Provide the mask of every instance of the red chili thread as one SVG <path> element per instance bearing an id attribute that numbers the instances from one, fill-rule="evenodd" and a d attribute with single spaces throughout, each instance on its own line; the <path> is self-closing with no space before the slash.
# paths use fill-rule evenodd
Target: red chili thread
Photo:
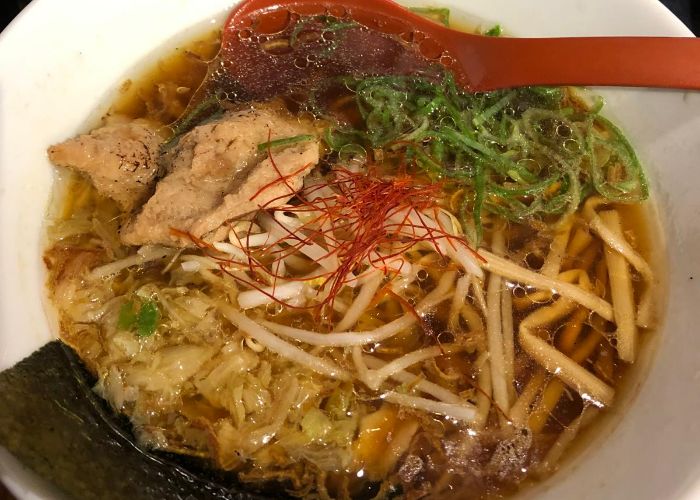
<path id="1" fill-rule="evenodd" d="M 390 178 L 382 178 L 371 165 L 366 173 L 356 173 L 344 168 L 335 168 L 325 180 L 300 190 L 290 205 L 265 210 L 285 234 L 262 247 L 252 248 L 242 244 L 250 235 L 251 227 L 239 240 L 243 251 L 248 257 L 247 269 L 253 276 L 245 284 L 264 293 L 273 300 L 294 309 L 331 306 L 335 297 L 345 285 L 357 279 L 357 275 L 365 271 L 365 264 L 386 273 L 405 264 L 399 261 L 404 253 L 418 243 L 431 242 L 442 256 L 438 243 L 441 239 L 454 246 L 459 244 L 469 248 L 465 240 L 447 232 L 437 220 L 438 206 L 437 201 L 441 196 L 442 184 L 418 184 L 414 178 L 402 171 Z M 264 283 L 259 275 L 266 275 L 272 282 L 273 291 L 277 280 L 295 281 L 325 278 L 317 292 L 326 291 L 328 295 L 320 302 L 307 307 L 291 306 L 261 289 L 257 282 Z M 325 250 L 324 259 L 335 257 L 340 265 L 333 271 L 319 269 L 314 275 L 297 278 L 279 275 L 276 271 L 281 260 L 311 244 L 316 244 Z M 253 198 L 281 182 L 291 189 L 288 183 L 289 176 L 282 175 L 275 162 L 268 146 L 271 162 L 280 178 L 260 188 Z M 298 217 L 300 224 L 296 229 L 288 228 L 273 215 L 278 211 Z M 179 231 L 175 234 L 188 236 L 199 248 L 209 250 L 214 247 L 186 232 Z M 240 263 L 214 255 L 223 271 L 231 265 Z M 439 228 L 429 226 L 423 213 L 432 210 Z M 324 188 L 332 190 L 335 195 L 313 196 Z M 397 214 L 403 214 L 399 220 L 389 220 Z M 413 213 L 418 222 L 408 219 Z"/>

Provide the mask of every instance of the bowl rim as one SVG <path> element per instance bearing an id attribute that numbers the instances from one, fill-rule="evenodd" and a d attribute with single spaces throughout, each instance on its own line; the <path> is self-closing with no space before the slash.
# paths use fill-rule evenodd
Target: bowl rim
<path id="1" fill-rule="evenodd" d="M 25 41 L 29 41 L 28 34 L 32 27 L 46 12 L 55 10 L 55 3 L 48 0 L 33 0 L 0 34 L 0 68 L 6 69 L 0 73 L 0 89 L 4 89 L 7 85 L 11 85 L 9 67 L 4 65 L 9 52 L 22 51 L 15 40 L 25 37 Z M 693 36 L 692 32 L 663 5 L 655 0 L 594 0 L 586 8 L 602 10 L 601 4 L 605 4 L 606 11 L 621 12 L 633 8 L 642 9 L 658 21 L 658 30 L 673 36 Z M 6 482 L 9 489 L 19 498 L 32 494 L 32 490 L 27 488 L 25 483 L 14 481 L 16 472 L 9 475 L 2 456 L 0 453 L 0 479 Z M 70 0 L 65 2 L 65 9 L 72 7 L 81 12 L 95 12 L 89 9 L 90 0 Z M 484 15 L 485 19 L 496 19 L 495 7 L 481 8 L 480 4 L 489 0 L 481 0 L 474 5 L 474 11 Z M 133 59 L 138 61 L 124 67 L 121 75 L 128 75 L 132 68 L 142 61 L 153 57 L 162 51 L 162 47 L 149 55 L 142 54 Z M 183 30 L 178 28 L 163 38 L 165 47 L 174 41 L 183 39 Z M 440 2 L 410 0 L 402 3 L 417 5 L 448 3 L 459 4 L 459 0 Z M 138 9 L 139 4 L 138 0 L 123 1 L 123 7 L 127 9 Z M 215 4 L 229 8 L 237 2 L 230 0 L 216 0 Z M 149 0 L 148 5 L 171 5 L 171 0 Z M 7 162 L 0 152 L 0 180 L 4 180 L 3 169 Z M 110 90 L 106 93 L 112 95 L 119 81 L 115 79 L 110 85 Z M 103 98 L 93 116 L 97 115 L 108 100 Z M 196 0 L 179 0 L 179 4 L 191 6 Z M 497 0 L 492 3 L 497 6 L 505 5 L 506 0 Z M 0 130 L 0 147 L 7 136 Z M 201 16 L 202 22 L 208 22 L 211 15 Z M 0 260 L 6 259 L 8 255 L 0 250 Z M 0 204 L 3 196 L 3 186 L 0 182 Z M 458 9 L 471 10 L 471 6 L 459 6 Z M 189 32 L 191 27 L 183 27 L 184 32 Z M 4 294 L 0 293 L 0 302 L 4 301 Z M 0 229 L 4 221 L 0 214 Z M 700 484 L 700 477 L 696 477 L 695 482 Z M 221 16 L 227 11 L 219 9 Z M 539 0 L 540 5 L 548 0 Z M 4 312 L 0 305 L 0 315 Z M 700 489 L 695 489 L 694 492 L 700 493 Z M 3 324 L 1 315 L 0 328 Z M 83 116 L 83 124 L 87 120 Z M 0 331 L 0 347 L 2 337 Z"/>

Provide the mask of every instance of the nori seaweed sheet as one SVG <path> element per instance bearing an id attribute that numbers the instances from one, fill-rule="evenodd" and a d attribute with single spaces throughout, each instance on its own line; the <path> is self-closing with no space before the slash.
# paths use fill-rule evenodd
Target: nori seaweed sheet
<path id="1" fill-rule="evenodd" d="M 0 373 L 0 443 L 27 466 L 74 498 L 111 500 L 122 499 L 195 499 L 258 500 L 269 497 L 243 490 L 233 474 L 225 474 L 208 468 L 205 462 L 176 455 L 147 451 L 136 444 L 127 418 L 115 414 L 108 405 L 91 390 L 94 380 L 73 350 L 58 340 L 49 343 L 13 367 Z M 275 498 L 288 497 L 281 487 Z"/>

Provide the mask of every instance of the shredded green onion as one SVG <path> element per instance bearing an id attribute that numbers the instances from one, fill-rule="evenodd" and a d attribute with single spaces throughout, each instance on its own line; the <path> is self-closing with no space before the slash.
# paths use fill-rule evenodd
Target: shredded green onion
<path id="1" fill-rule="evenodd" d="M 260 152 L 275 148 L 288 146 L 297 143 L 310 141 L 314 139 L 314 136 L 309 134 L 301 134 L 303 135 L 298 135 L 274 140 L 258 144 L 257 148 Z"/>
<path id="2" fill-rule="evenodd" d="M 341 124 L 327 129 L 325 137 L 328 146 L 335 151 L 363 148 L 367 150 L 381 148 L 398 155 L 436 180 L 448 181 L 465 190 L 465 200 L 462 206 L 462 223 L 473 229 L 474 239 L 480 239 L 483 216 L 491 212 L 513 220 L 559 216 L 575 211 L 585 196 L 595 191 L 613 201 L 634 202 L 647 198 L 648 190 L 644 174 L 635 153 L 619 129 L 598 114 L 602 105 L 599 99 L 590 110 L 575 104 L 566 89 L 554 87 L 531 87 L 482 93 L 467 93 L 458 88 L 451 73 L 438 80 L 409 76 L 380 76 L 364 78 L 345 78 L 341 81 L 355 93 L 355 100 L 364 125 L 356 128 Z"/>
<path id="3" fill-rule="evenodd" d="M 207 97 L 193 107 L 180 118 L 170 125 L 172 132 L 172 136 L 162 144 L 161 149 L 166 150 L 177 142 L 180 137 L 196 126 L 220 117 L 223 113 L 222 103 L 225 97 L 217 93 Z"/>
<path id="4" fill-rule="evenodd" d="M 484 34 L 486 36 L 498 37 L 502 35 L 502 27 L 498 24 L 496 24 L 486 31 Z"/>
<path id="5" fill-rule="evenodd" d="M 421 16 L 438 23 L 448 27 L 450 26 L 450 10 L 446 8 L 437 8 L 415 7 L 410 7 L 409 10 Z"/>
<path id="6" fill-rule="evenodd" d="M 290 35 L 289 42 L 293 48 L 298 42 L 299 35 L 308 29 L 313 29 L 320 28 L 320 32 L 335 32 L 350 28 L 358 27 L 360 25 L 353 20 L 347 21 L 340 20 L 333 16 L 323 15 L 318 15 L 303 20 L 295 25 Z"/>
<path id="7" fill-rule="evenodd" d="M 593 121 L 593 131 L 588 138 L 588 142 L 591 176 L 593 185 L 598 193 L 611 200 L 630 203 L 640 202 L 648 197 L 648 186 L 640 163 L 633 148 L 618 127 L 602 116 L 594 116 Z M 602 154 L 610 154 L 606 161 L 593 161 Z M 595 126 L 602 126 L 608 137 L 602 135 Z"/>

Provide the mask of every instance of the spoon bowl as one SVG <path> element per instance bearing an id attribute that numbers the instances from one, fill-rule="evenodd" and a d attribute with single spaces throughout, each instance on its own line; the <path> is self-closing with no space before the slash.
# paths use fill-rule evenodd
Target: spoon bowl
<path id="1" fill-rule="evenodd" d="M 300 16 L 327 16 L 342 22 L 354 21 L 372 31 L 399 38 L 417 49 L 426 59 L 437 61 L 452 71 L 461 85 L 472 92 L 531 85 L 592 85 L 700 89 L 700 39 L 676 37 L 584 37 L 562 38 L 516 38 L 481 36 L 449 29 L 406 9 L 390 0 L 331 0 L 244 0 L 231 13 L 224 28 L 223 47 L 235 55 L 241 51 L 241 33 L 272 35 L 279 32 Z M 354 49 L 374 60 L 371 48 L 357 45 Z"/>

